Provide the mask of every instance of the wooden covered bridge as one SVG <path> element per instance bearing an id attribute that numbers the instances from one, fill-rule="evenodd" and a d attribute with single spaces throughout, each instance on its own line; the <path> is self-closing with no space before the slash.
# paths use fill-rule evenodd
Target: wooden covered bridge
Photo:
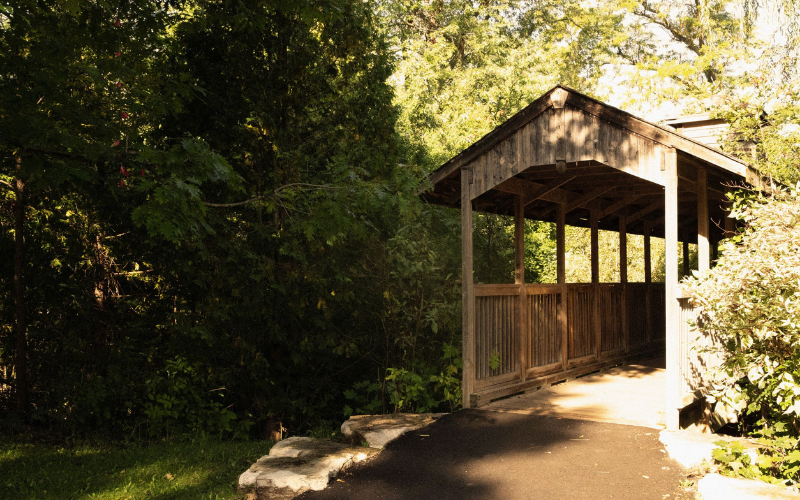
<path id="1" fill-rule="evenodd" d="M 646 352 L 666 352 L 666 426 L 677 429 L 680 410 L 697 399 L 703 386 L 702 377 L 713 360 L 693 347 L 696 335 L 687 324 L 693 309 L 679 286 L 678 244 L 697 243 L 698 269 L 708 269 L 719 242 L 733 227 L 725 212 L 727 185 L 758 182 L 756 173 L 742 161 L 676 131 L 650 123 L 559 84 L 430 175 L 433 187 L 422 196 L 432 203 L 460 208 L 462 214 L 464 407 L 481 406 L 495 399 L 618 364 Z M 475 284 L 473 278 L 473 211 L 514 216 L 515 226 L 515 284 Z M 557 284 L 527 284 L 524 275 L 524 218 L 555 223 L 557 238 Z M 591 284 L 565 283 L 565 228 L 567 224 L 591 229 Z M 599 283 L 598 229 L 618 231 L 620 239 L 620 283 Z M 627 280 L 627 233 L 644 235 L 645 282 L 633 283 Z M 651 281 L 650 236 L 666 238 L 665 283 Z"/>

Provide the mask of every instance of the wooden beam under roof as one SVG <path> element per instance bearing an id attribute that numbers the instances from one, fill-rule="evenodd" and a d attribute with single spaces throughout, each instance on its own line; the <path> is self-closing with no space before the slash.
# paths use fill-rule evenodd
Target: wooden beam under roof
<path id="1" fill-rule="evenodd" d="M 594 175 L 612 175 L 625 173 L 611 167 L 606 167 L 612 170 L 602 170 L 600 165 L 597 166 L 568 168 L 564 174 L 559 173 L 554 167 L 549 167 L 546 169 L 535 171 L 524 171 L 517 175 L 528 180 L 542 180 L 564 175 L 573 175 L 577 176 Z"/>
<path id="2" fill-rule="evenodd" d="M 659 200 L 652 203 L 646 207 L 628 216 L 628 220 L 634 220 L 638 219 L 647 214 L 651 212 L 664 207 L 664 203 L 663 200 Z"/>
<path id="3" fill-rule="evenodd" d="M 679 179 L 679 185 L 680 189 L 691 192 L 697 194 L 698 190 L 697 186 L 697 182 L 681 177 Z M 709 200 L 720 200 L 727 201 L 727 197 L 726 197 L 724 192 L 719 190 L 708 187 L 707 190 Z"/>
<path id="4" fill-rule="evenodd" d="M 561 178 L 557 178 L 523 196 L 523 207 L 539 199 L 542 199 L 550 193 L 553 192 L 562 186 L 575 179 L 575 176 L 565 176 Z"/>
<path id="5" fill-rule="evenodd" d="M 599 211 L 597 215 L 598 219 L 602 219 L 607 216 L 628 205 L 632 204 L 636 201 L 643 197 L 640 195 L 633 195 L 624 198 L 620 200 L 613 203 L 604 209 Z"/>
<path id="6" fill-rule="evenodd" d="M 557 186 L 553 187 L 557 182 L 550 184 L 541 184 L 528 181 L 515 177 L 507 179 L 491 189 L 487 193 L 493 190 L 516 195 L 527 196 L 538 192 L 543 193 L 536 198 L 555 203 L 564 203 L 569 201 L 569 192 L 558 188 L 562 183 Z"/>
<path id="7" fill-rule="evenodd" d="M 524 197 L 521 204 L 523 208 L 533 202 L 542 199 L 547 201 L 548 195 L 575 178 L 574 176 L 567 176 L 555 179 L 544 185 L 527 181 L 513 177 L 496 186 L 493 190 Z M 506 202 L 504 206 L 499 207 L 501 211 L 508 211 L 514 202 L 513 198 Z M 575 196 L 572 193 L 565 191 L 565 200 Z"/>
<path id="8" fill-rule="evenodd" d="M 583 206 L 589 202 L 601 196 L 609 191 L 614 188 L 606 186 L 605 187 L 601 187 L 584 194 L 573 200 L 568 203 L 565 208 L 565 212 L 569 212 L 575 209 Z"/>

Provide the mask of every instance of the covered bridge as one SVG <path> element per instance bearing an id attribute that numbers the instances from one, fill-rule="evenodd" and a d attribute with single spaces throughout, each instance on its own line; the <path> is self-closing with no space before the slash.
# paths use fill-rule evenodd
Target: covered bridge
<path id="1" fill-rule="evenodd" d="M 559 84 L 431 174 L 432 188 L 422 195 L 430 203 L 460 208 L 462 214 L 464 407 L 481 406 L 489 401 L 617 364 L 648 351 L 665 351 L 667 372 L 665 421 L 668 428 L 677 428 L 680 409 L 697 400 L 703 387 L 702 375 L 714 360 L 692 348 L 695 335 L 686 323 L 693 309 L 679 287 L 678 244 L 697 243 L 699 270 L 708 269 L 718 242 L 733 230 L 732 220 L 725 215 L 727 185 L 759 182 L 755 171 L 738 159 L 673 130 L 650 123 Z M 515 226 L 515 284 L 475 284 L 473 278 L 473 211 L 514 216 Z M 556 223 L 557 284 L 527 284 L 524 275 L 524 218 Z M 591 229 L 591 284 L 565 283 L 565 228 L 567 224 Z M 599 283 L 598 229 L 617 231 L 620 237 L 620 283 Z M 641 283 L 627 282 L 627 233 L 644 235 L 645 280 Z M 664 284 L 651 282 L 650 236 L 665 237 L 666 273 Z"/>

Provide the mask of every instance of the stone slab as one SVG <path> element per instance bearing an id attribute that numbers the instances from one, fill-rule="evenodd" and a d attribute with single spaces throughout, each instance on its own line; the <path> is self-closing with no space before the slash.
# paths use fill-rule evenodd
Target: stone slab
<path id="1" fill-rule="evenodd" d="M 407 432 L 419 429 L 430 424 L 445 414 L 441 413 L 423 413 L 419 414 L 400 413 L 384 415 L 367 415 L 353 416 L 342 424 L 341 431 L 346 441 L 355 444 L 365 442 L 372 448 L 382 449 L 390 442 Z"/>
<path id="2" fill-rule="evenodd" d="M 800 500 L 800 494 L 788 488 L 770 484 L 755 480 L 728 477 L 713 473 L 702 477 L 698 483 L 698 494 L 702 500 Z"/>
<path id="3" fill-rule="evenodd" d="M 754 463 L 757 456 L 756 452 L 758 445 L 743 438 L 688 431 L 660 431 L 659 440 L 663 444 L 668 455 L 686 468 L 693 468 L 701 465 L 704 461 L 713 462 L 712 451 L 717 447 L 714 443 L 718 441 L 726 441 L 730 442 L 737 441 L 744 446 L 746 452 Z"/>
<path id="4" fill-rule="evenodd" d="M 362 461 L 377 453 L 377 449 L 361 447 L 353 447 L 329 441 L 303 437 L 294 437 L 281 441 L 273 446 L 268 455 L 262 457 L 239 477 L 239 490 L 255 492 L 258 499 L 266 499 L 289 500 L 306 491 L 324 489 L 332 478 L 351 465 Z"/>

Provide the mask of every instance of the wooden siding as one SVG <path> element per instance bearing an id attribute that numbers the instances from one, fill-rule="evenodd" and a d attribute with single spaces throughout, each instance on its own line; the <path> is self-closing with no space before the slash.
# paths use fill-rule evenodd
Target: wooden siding
<path id="1" fill-rule="evenodd" d="M 567 106 L 562 110 L 548 109 L 509 136 L 493 148 L 479 156 L 466 166 L 473 171 L 472 200 L 532 166 L 555 164 L 558 155 L 565 154 L 567 163 L 597 161 L 648 181 L 663 185 L 663 175 L 660 168 L 663 146 L 654 141 L 645 138 L 578 109 Z M 558 141 L 560 126 L 565 130 L 563 152 L 559 150 Z"/>

